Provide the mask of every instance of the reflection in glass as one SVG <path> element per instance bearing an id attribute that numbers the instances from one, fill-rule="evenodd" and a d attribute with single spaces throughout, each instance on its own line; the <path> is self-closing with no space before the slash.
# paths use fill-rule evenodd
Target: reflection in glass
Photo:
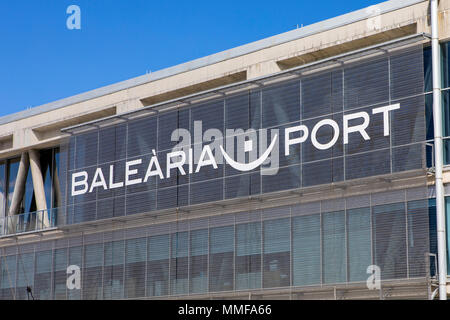
<path id="1" fill-rule="evenodd" d="M 367 279 L 367 275 L 366 271 L 368 266 L 372 264 L 371 233 L 370 207 L 363 208 L 351 209 L 347 211 L 348 239 L 349 281 L 362 281 Z"/>
<path id="2" fill-rule="evenodd" d="M 212 292 L 233 290 L 234 286 L 233 272 L 234 242 L 234 226 L 228 226 L 226 227 L 210 228 L 210 264 L 209 277 L 210 291 Z"/>
<path id="3" fill-rule="evenodd" d="M 1 161 L 0 164 L 0 218 L 5 216 L 6 214 L 5 210 L 6 208 L 6 193 L 7 189 L 6 182 L 6 166 L 5 162 Z"/>
<path id="4" fill-rule="evenodd" d="M 131 239 L 126 241 L 126 251 L 125 284 L 125 298 L 134 298 L 141 297 L 145 296 L 145 275 L 147 243 L 147 238 L 139 238 L 135 239 Z"/>
<path id="5" fill-rule="evenodd" d="M 34 257 L 34 253 L 22 253 L 17 256 L 17 270 L 16 299 L 21 300 L 27 300 L 27 286 L 33 287 L 33 283 Z"/>
<path id="6" fill-rule="evenodd" d="M 11 255 L 9 256 L 5 256 L 1 257 L 0 269 L 1 271 L 1 281 L 0 286 L 1 298 L 5 300 L 13 300 L 15 295 L 16 279 L 16 255 Z"/>
<path id="7" fill-rule="evenodd" d="M 80 246 L 69 247 L 69 265 L 75 265 L 80 267 L 81 269 L 82 265 L 82 247 Z M 67 295 L 69 300 L 77 300 L 81 299 L 81 289 L 76 289 L 76 288 L 67 291 Z"/>
<path id="8" fill-rule="evenodd" d="M 428 199 L 422 199 L 424 200 L 409 201 L 407 204 L 407 213 L 408 221 L 407 219 L 408 237 L 408 278 L 425 276 L 426 266 L 424 255 L 424 252 L 430 252 L 429 237 L 429 232 L 428 228 L 423 228 L 429 223 L 428 208 Z"/>
<path id="9" fill-rule="evenodd" d="M 104 274 L 103 293 L 104 299 L 119 299 L 123 298 L 124 280 L 124 264 L 125 246 L 124 241 L 105 242 L 105 261 Z"/>
<path id="10" fill-rule="evenodd" d="M 320 258 L 320 214 L 315 214 L 313 215 L 299 216 L 292 219 L 292 239 L 293 269 L 293 286 L 320 284 L 321 279 Z"/>
<path id="11" fill-rule="evenodd" d="M 68 248 L 62 248 L 54 250 L 54 269 L 53 292 L 53 299 L 59 300 L 66 299 L 67 278 L 68 278 L 67 270 L 68 264 Z"/>
<path id="12" fill-rule="evenodd" d="M 281 219 L 266 221 L 264 223 L 264 248 L 263 267 L 264 271 L 263 280 L 263 288 L 288 286 L 290 283 L 290 218 L 285 218 Z"/>
<path id="13" fill-rule="evenodd" d="M 207 272 L 208 262 L 208 229 L 202 229 L 200 230 L 194 230 L 190 232 L 190 293 L 203 293 L 207 291 L 208 287 L 208 276 Z"/>
<path id="14" fill-rule="evenodd" d="M 373 229 L 375 250 L 375 264 L 381 268 L 381 279 L 384 280 L 388 279 L 405 278 L 407 274 L 406 232 L 406 224 L 405 207 L 404 203 L 389 204 L 376 206 L 373 207 L 374 223 Z"/>
<path id="15" fill-rule="evenodd" d="M 236 226 L 236 290 L 261 288 L 261 236 L 261 223 L 259 222 L 240 224 Z"/>
<path id="16" fill-rule="evenodd" d="M 47 300 L 51 298 L 50 292 L 51 294 L 52 262 L 52 250 L 48 250 L 44 251 L 36 252 L 36 264 L 34 280 L 34 288 L 33 293 L 35 297 L 40 300 Z"/>
<path id="17" fill-rule="evenodd" d="M 170 249 L 169 244 L 170 240 L 169 235 L 160 235 L 156 236 L 148 237 L 148 251 L 147 274 L 147 296 L 164 296 L 168 295 L 169 271 L 169 253 Z"/>
<path id="18" fill-rule="evenodd" d="M 101 299 L 102 295 L 102 276 L 103 254 L 103 244 L 93 244 L 91 245 L 86 245 L 84 249 L 84 266 L 82 280 L 82 291 L 84 300 L 96 300 Z"/>
<path id="19" fill-rule="evenodd" d="M 338 283 L 346 281 L 346 256 L 345 233 L 345 211 L 339 211 L 337 212 L 323 213 L 323 277 L 324 283 Z"/>
<path id="20" fill-rule="evenodd" d="M 170 275 L 171 283 L 171 294 L 184 294 L 188 292 L 188 247 L 189 243 L 188 238 L 188 232 L 179 232 L 172 235 L 171 248 Z"/>
<path id="21" fill-rule="evenodd" d="M 7 208 L 7 212 L 9 212 L 10 206 L 11 206 L 14 189 L 17 177 L 18 170 L 20 162 L 20 158 L 15 158 L 17 159 L 12 159 L 8 161 L 8 189 Z"/>

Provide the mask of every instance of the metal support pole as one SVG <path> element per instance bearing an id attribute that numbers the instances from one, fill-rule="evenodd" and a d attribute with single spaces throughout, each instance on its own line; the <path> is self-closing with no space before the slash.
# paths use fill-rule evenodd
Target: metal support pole
<path id="1" fill-rule="evenodd" d="M 432 45 L 432 67 L 433 89 L 433 104 L 435 157 L 435 175 L 437 228 L 439 277 L 439 300 L 447 300 L 446 279 L 447 281 L 446 250 L 445 214 L 444 201 L 444 192 L 442 168 L 443 168 L 443 149 L 441 91 L 441 77 L 440 54 L 438 31 L 438 0 L 430 0 L 431 17 Z"/>

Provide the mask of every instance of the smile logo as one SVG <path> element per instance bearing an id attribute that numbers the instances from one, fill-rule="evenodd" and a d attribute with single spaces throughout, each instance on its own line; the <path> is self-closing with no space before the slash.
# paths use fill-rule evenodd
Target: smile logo
<path id="1" fill-rule="evenodd" d="M 264 153 L 257 159 L 249 163 L 241 163 L 236 161 L 229 156 L 224 149 L 222 145 L 219 146 L 222 153 L 225 159 L 231 167 L 239 171 L 250 171 L 256 168 L 264 163 L 271 153 L 274 148 L 277 141 L 278 134 L 275 134 L 273 139 L 271 143 Z M 249 140 L 245 142 L 244 151 L 249 153 L 253 148 L 253 140 Z"/>

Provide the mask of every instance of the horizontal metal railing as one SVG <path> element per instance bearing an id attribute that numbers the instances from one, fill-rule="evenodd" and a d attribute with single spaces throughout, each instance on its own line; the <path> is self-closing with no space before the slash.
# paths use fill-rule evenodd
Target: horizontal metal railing
<path id="1" fill-rule="evenodd" d="M 6 236 L 10 235 L 30 232 L 34 232 L 44 230 L 56 227 L 58 225 L 58 221 L 63 222 L 64 219 L 60 217 L 62 212 L 63 212 L 62 208 L 54 208 L 50 209 L 26 213 L 0 218 L 0 236 Z"/>

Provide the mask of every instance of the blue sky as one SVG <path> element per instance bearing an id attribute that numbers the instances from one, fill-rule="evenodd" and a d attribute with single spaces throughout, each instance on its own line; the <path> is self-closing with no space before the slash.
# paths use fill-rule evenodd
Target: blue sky
<path id="1" fill-rule="evenodd" d="M 304 26 L 381 2 L 376 0 L 270 1 L 202 1 L 102 0 L 25 0 L 19 1 L 1 0 L 0 8 L 0 116 L 16 112 L 144 74 L 148 70 L 155 71 L 181 63 L 294 29 L 297 24 Z M 73 4 L 81 8 L 81 30 L 69 30 L 66 26 L 66 21 L 69 16 L 66 12 L 67 7 Z"/>

